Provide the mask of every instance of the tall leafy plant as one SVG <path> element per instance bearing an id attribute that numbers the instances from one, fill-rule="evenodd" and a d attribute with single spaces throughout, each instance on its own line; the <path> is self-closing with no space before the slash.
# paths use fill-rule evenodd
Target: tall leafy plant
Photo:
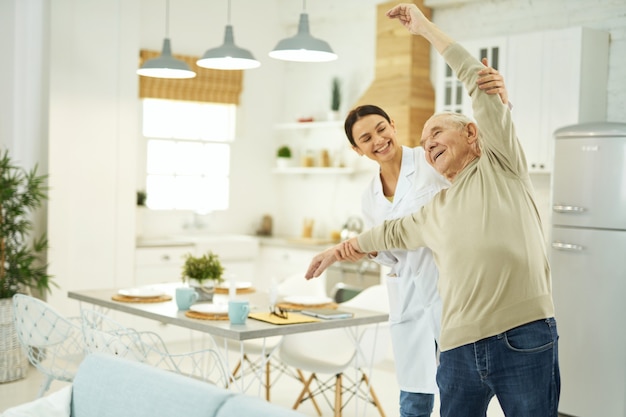
<path id="1" fill-rule="evenodd" d="M 52 284 L 51 276 L 47 274 L 47 266 L 43 261 L 43 256 L 48 246 L 47 237 L 45 232 L 38 237 L 31 237 L 33 226 L 31 217 L 33 212 L 39 208 L 47 197 L 46 175 L 37 175 L 37 164 L 32 170 L 28 171 L 14 164 L 10 157 L 7 149 L 0 156 L 0 299 L 12 297 L 16 293 L 29 289 L 35 289 L 42 293 L 49 292 Z"/>

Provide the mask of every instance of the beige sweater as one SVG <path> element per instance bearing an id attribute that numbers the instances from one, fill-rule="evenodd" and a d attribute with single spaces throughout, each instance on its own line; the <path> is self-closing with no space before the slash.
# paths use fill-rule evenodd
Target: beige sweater
<path id="1" fill-rule="evenodd" d="M 431 248 L 439 271 L 439 292 L 443 302 L 442 326 L 440 344 L 442 351 L 468 344 L 535 320 L 554 316 L 554 309 L 551 293 L 551 279 L 541 221 L 535 203 L 524 154 L 518 141 L 508 107 L 502 104 L 498 95 L 488 95 L 476 87 L 477 73 L 483 66 L 457 43 L 445 49 L 443 56 L 470 93 L 473 101 L 474 116 L 480 129 L 481 157 L 472 162 L 456 176 L 450 188 L 442 191 L 418 212 L 406 217 L 389 221 L 360 235 L 358 241 L 361 249 L 367 252 L 395 248 L 413 249 L 424 246 Z"/>

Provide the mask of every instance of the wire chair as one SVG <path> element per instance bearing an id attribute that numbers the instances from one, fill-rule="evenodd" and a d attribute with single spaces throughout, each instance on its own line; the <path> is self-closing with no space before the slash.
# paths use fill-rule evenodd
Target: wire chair
<path id="1" fill-rule="evenodd" d="M 98 352 L 122 357 L 140 362 L 207 382 L 223 387 L 228 386 L 228 380 L 218 352 L 212 349 L 207 349 L 182 353 L 170 353 L 165 343 L 159 335 L 153 332 L 145 331 L 139 331 L 126 327 L 109 317 L 97 311 L 84 309 L 81 312 L 84 343 L 89 353 Z"/>
<path id="2" fill-rule="evenodd" d="M 80 322 L 80 318 L 67 318 L 63 316 L 47 303 L 34 297 L 22 294 L 13 295 L 14 321 L 20 344 L 25 351 L 29 361 L 37 370 L 44 374 L 45 378 L 40 387 L 37 397 L 42 397 L 49 388 L 53 380 L 72 382 L 77 370 L 85 355 Z"/>

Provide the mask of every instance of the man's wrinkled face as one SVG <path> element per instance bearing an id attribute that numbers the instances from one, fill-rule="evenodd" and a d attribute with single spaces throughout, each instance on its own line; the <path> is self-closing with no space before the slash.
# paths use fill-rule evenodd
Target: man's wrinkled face
<path id="1" fill-rule="evenodd" d="M 441 174 L 449 180 L 451 180 L 466 166 L 469 161 L 473 160 L 476 156 L 471 145 L 474 141 L 471 138 L 470 130 L 468 129 L 469 125 L 462 127 L 455 123 L 449 121 L 445 115 L 442 115 L 431 118 L 424 127 L 421 139 L 421 144 L 424 149 L 427 162 L 437 170 Z"/>

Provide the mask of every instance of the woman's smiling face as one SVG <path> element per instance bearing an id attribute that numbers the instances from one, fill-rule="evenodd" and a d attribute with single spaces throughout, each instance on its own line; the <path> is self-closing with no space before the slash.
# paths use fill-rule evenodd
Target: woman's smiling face
<path id="1" fill-rule="evenodd" d="M 384 162 L 392 160 L 397 150 L 401 148 L 396 139 L 396 129 L 392 120 L 390 124 L 383 116 L 376 114 L 371 114 L 361 118 L 354 123 L 352 130 L 354 140 L 357 146 L 353 148 L 356 152 L 378 162 Z"/>

